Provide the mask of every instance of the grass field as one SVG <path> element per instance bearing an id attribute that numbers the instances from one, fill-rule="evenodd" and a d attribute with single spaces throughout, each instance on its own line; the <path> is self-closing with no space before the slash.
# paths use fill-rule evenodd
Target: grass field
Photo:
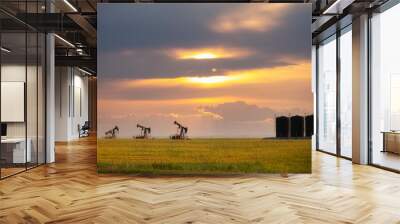
<path id="1" fill-rule="evenodd" d="M 98 139 L 98 171 L 101 173 L 120 173 L 159 174 L 224 174 L 247 173 L 311 173 L 311 144 L 310 140 L 287 140 L 265 139 L 197 139 L 185 140 L 151 139 L 146 140 L 140 139 Z"/>

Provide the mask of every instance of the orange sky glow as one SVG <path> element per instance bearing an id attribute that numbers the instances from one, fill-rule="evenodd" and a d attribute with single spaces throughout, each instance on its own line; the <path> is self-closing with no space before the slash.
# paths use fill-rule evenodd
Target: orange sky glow
<path id="1" fill-rule="evenodd" d="M 176 132 L 175 120 L 189 127 L 188 137 L 268 137 L 274 135 L 274 117 L 280 115 L 309 114 L 313 112 L 311 85 L 310 41 L 310 8 L 304 4 L 261 4 L 171 4 L 143 5 L 139 7 L 122 7 L 114 6 L 103 12 L 99 22 L 100 31 L 99 58 L 98 114 L 100 135 L 117 124 L 120 128 L 120 137 L 131 137 L 140 133 L 135 124 L 140 124 L 151 127 L 153 137 L 166 138 Z"/>

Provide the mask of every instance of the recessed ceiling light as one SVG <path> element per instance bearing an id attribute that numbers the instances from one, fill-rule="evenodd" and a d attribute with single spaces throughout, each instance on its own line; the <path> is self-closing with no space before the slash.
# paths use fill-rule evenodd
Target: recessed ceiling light
<path id="1" fill-rule="evenodd" d="M 74 12 L 78 12 L 78 10 L 67 0 L 63 0 L 65 4 L 69 6 Z"/>
<path id="2" fill-rule="evenodd" d="M 336 14 L 342 14 L 344 9 L 353 3 L 356 0 L 336 0 L 322 13 L 323 15 Z"/>
<path id="3" fill-rule="evenodd" d="M 63 42 L 73 48 L 75 48 L 75 44 L 74 46 L 73 44 L 62 37 L 56 34 L 53 35 Z"/>
<path id="4" fill-rule="evenodd" d="M 93 74 L 85 70 L 78 67 L 78 70 L 85 74 L 89 75 L 90 76 L 94 75 Z"/>
<path id="5" fill-rule="evenodd" d="M 9 53 L 11 52 L 12 51 L 4 47 L 1 47 L 1 51 L 8 53 Z"/>

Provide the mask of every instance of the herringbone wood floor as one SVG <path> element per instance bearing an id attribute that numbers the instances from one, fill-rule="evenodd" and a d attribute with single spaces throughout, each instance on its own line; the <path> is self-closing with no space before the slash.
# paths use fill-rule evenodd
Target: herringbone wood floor
<path id="1" fill-rule="evenodd" d="M 97 175 L 96 170 L 96 152 L 94 139 L 87 139 L 83 141 L 57 145 L 57 163 L 40 167 L 10 178 L 0 181 L 0 223 L 179 223 L 386 223 L 400 223 L 400 175 L 371 167 L 354 165 L 350 162 L 317 152 L 313 153 L 313 175 L 291 175 L 284 177 L 277 175 L 265 175 L 230 177 L 168 177 L 152 178 L 110 175 Z"/>

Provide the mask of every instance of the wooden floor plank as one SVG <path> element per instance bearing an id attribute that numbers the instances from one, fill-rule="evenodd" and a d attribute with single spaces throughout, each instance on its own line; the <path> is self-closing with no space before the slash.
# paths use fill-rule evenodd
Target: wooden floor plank
<path id="1" fill-rule="evenodd" d="M 152 178 L 118 175 L 96 174 L 96 141 L 92 137 L 67 144 L 57 144 L 56 153 L 57 163 L 46 165 L 0 181 L 0 223 L 400 223 L 400 175 L 368 166 L 353 165 L 351 162 L 318 152 L 313 152 L 313 174 L 290 175 L 286 178 L 279 175 L 249 175 L 233 177 L 162 177 Z"/>

